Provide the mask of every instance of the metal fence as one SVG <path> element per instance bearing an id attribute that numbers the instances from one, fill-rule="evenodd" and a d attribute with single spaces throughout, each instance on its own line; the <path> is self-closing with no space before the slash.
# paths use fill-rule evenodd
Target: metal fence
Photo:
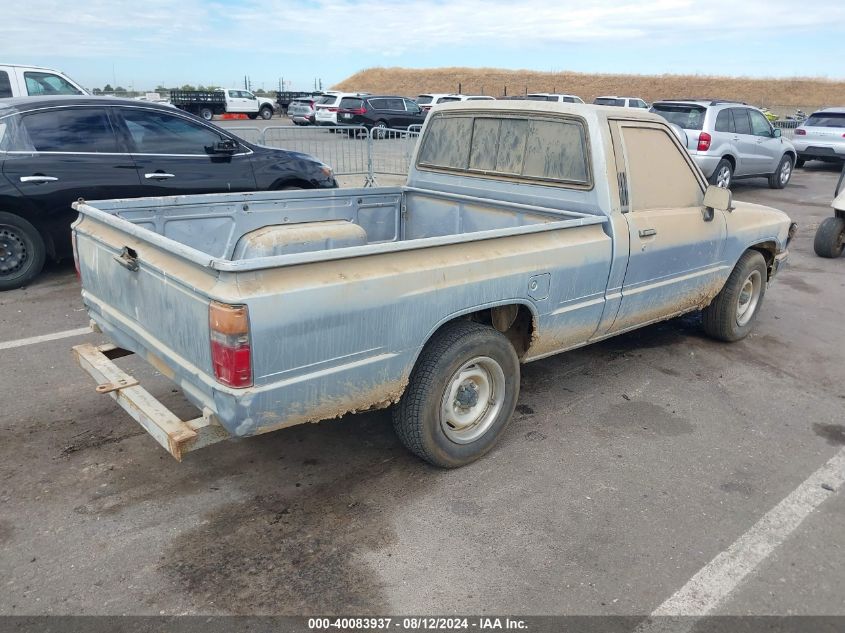
<path id="1" fill-rule="evenodd" d="M 793 120 L 788 119 L 786 120 L 776 120 L 771 122 L 774 128 L 781 129 L 783 138 L 792 139 L 794 136 L 794 132 L 796 128 L 803 124 L 803 121 Z"/>
<path id="2" fill-rule="evenodd" d="M 370 130 L 362 126 L 303 127 L 295 126 L 270 126 L 261 130 L 252 127 L 226 126 L 228 131 L 248 141 L 261 145 L 306 153 L 331 166 L 336 176 L 361 176 L 363 186 L 377 185 L 378 175 L 407 175 L 411 158 L 422 126 L 413 126 L 408 130 L 377 128 Z"/>

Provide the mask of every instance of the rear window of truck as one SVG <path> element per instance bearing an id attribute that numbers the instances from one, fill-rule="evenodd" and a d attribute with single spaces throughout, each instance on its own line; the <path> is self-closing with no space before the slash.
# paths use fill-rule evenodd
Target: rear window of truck
<path id="1" fill-rule="evenodd" d="M 570 119 L 464 116 L 437 116 L 431 121 L 420 151 L 417 166 L 463 172 L 469 175 L 503 176 L 532 181 L 545 181 L 583 186 L 591 185 L 588 163 L 586 129 L 580 120 Z"/>
<path id="2" fill-rule="evenodd" d="M 13 96 L 10 82 L 8 73 L 4 71 L 0 71 L 0 98 L 9 98 Z"/>

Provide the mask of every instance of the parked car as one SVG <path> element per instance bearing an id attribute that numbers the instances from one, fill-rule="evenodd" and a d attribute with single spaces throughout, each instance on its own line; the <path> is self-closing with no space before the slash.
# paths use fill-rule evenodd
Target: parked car
<path id="1" fill-rule="evenodd" d="M 87 91 L 77 83 L 59 71 L 48 68 L 15 64 L 0 64 L 0 98 L 5 99 L 17 97 L 57 95 L 87 95 Z"/>
<path id="2" fill-rule="evenodd" d="M 0 100 L 0 236 L 0 291 L 24 286 L 40 272 L 46 258 L 60 259 L 71 255 L 70 225 L 77 215 L 69 206 L 77 199 L 125 198 L 275 189 L 288 187 L 309 188 L 337 187 L 330 168 L 308 155 L 254 145 L 192 115 L 162 105 L 104 97 L 41 97 Z"/>
<path id="3" fill-rule="evenodd" d="M 711 183 L 728 188 L 735 179 L 758 177 L 767 177 L 770 188 L 783 189 L 790 181 L 797 154 L 793 143 L 781 137 L 781 130 L 773 127 L 760 110 L 742 103 L 720 100 L 666 100 L 653 103 L 651 110 L 686 131 L 688 151 Z"/>
<path id="4" fill-rule="evenodd" d="M 170 101 L 175 107 L 199 116 L 207 121 L 212 120 L 213 116 L 226 113 L 247 114 L 251 120 L 260 117 L 265 120 L 271 119 L 275 110 L 275 101 L 267 97 L 258 97 L 248 90 L 231 89 L 202 91 L 194 90 L 172 90 L 170 94 Z"/>
<path id="5" fill-rule="evenodd" d="M 579 97 L 575 95 L 554 93 L 530 93 L 525 95 L 524 99 L 536 101 L 545 101 L 567 103 L 584 103 L 584 101 Z"/>
<path id="6" fill-rule="evenodd" d="M 451 96 L 451 93 L 432 93 L 428 94 L 421 94 L 416 97 L 416 102 L 425 113 L 429 110 L 442 98 Z"/>
<path id="7" fill-rule="evenodd" d="M 315 124 L 323 126 L 338 126 L 337 114 L 341 100 L 345 97 L 356 97 L 367 96 L 371 93 L 328 92 L 315 103 Z"/>
<path id="8" fill-rule="evenodd" d="M 649 107 L 647 103 L 642 99 L 629 97 L 607 96 L 601 96 L 594 99 L 593 104 L 597 105 L 648 109 Z"/>
<path id="9" fill-rule="evenodd" d="M 809 160 L 818 160 L 828 162 L 845 161 L 845 107 L 822 109 L 810 115 L 795 131 L 792 142 L 798 154 L 796 166 L 801 167 Z"/>
<path id="10" fill-rule="evenodd" d="M 425 122 L 426 114 L 414 100 L 398 96 L 381 96 L 345 97 L 341 100 L 337 116 L 339 124 L 346 125 L 358 125 L 363 126 L 370 130 L 376 127 L 384 136 L 386 129 L 405 129 L 412 125 L 420 125 Z"/>
<path id="11" fill-rule="evenodd" d="M 287 115 L 295 125 L 314 125 L 316 122 L 316 107 L 318 103 L 323 97 L 322 95 L 312 95 L 312 96 L 297 98 L 290 102 L 287 109 Z"/>
<path id="12" fill-rule="evenodd" d="M 85 307 L 96 326 L 119 347 L 76 346 L 79 362 L 99 383 L 121 392 L 115 399 L 175 458 L 224 438 L 248 436 L 363 410 L 393 406 L 393 424 L 404 446 L 420 457 L 440 467 L 459 467 L 488 453 L 506 429 L 518 397 L 522 364 L 702 308 L 704 332 L 721 341 L 741 340 L 752 330 L 770 283 L 786 259 L 794 226 L 782 211 L 732 200 L 731 191 L 710 186 L 663 119 L 640 109 L 615 119 L 604 109 L 551 103 L 487 102 L 444 104 L 431 113 L 413 155 L 406 187 L 365 188 L 327 192 L 279 192 L 75 204 L 81 219 L 73 226 Z M 134 352 L 176 383 L 203 414 L 185 423 L 134 382 L 120 383 L 130 377 L 109 359 Z"/>

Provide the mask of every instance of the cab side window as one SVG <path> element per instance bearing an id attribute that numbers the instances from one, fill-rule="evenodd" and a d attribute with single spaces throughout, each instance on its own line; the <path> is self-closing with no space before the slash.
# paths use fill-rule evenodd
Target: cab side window
<path id="1" fill-rule="evenodd" d="M 0 71 L 0 98 L 11 98 L 13 95 L 8 73 L 4 71 Z"/>
<path id="2" fill-rule="evenodd" d="M 51 95 L 78 95 L 83 94 L 81 91 L 64 79 L 52 73 L 26 71 L 24 75 L 28 96 Z"/>
<path id="3" fill-rule="evenodd" d="M 748 112 L 751 122 L 752 133 L 754 136 L 765 137 L 772 137 L 772 129 L 768 121 L 764 115 L 755 110 L 749 110 Z"/>
<path id="4" fill-rule="evenodd" d="M 694 207 L 700 207 L 703 201 L 703 193 L 702 188 L 690 165 L 670 136 L 670 132 L 656 128 L 623 126 L 622 135 L 627 163 L 628 187 L 631 204 L 631 210 L 635 212 L 654 209 L 672 209 Z"/>

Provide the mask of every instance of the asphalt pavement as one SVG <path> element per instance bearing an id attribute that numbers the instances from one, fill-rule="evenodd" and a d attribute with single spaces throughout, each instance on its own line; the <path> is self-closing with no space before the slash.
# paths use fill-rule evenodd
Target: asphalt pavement
<path id="1" fill-rule="evenodd" d="M 405 452 L 393 433 L 388 412 L 368 413 L 210 446 L 177 463 L 73 363 L 71 345 L 105 340 L 95 333 L 33 343 L 27 339 L 86 326 L 72 263 L 54 264 L 30 287 L 0 294 L 0 614 L 428 614 L 649 614 L 681 592 L 699 572 L 733 552 L 750 542 L 760 559 L 728 584 L 714 612 L 726 614 L 844 614 L 845 554 L 842 537 L 845 497 L 839 485 L 830 485 L 794 526 L 757 548 L 757 525 L 808 480 L 808 494 L 821 495 L 812 475 L 843 451 L 845 259 L 825 260 L 812 254 L 814 228 L 828 215 L 837 169 L 810 163 L 783 192 L 768 189 L 763 180 L 735 184 L 734 197 L 784 209 L 800 226 L 789 265 L 769 288 L 753 335 L 733 345 L 704 338 L 694 316 L 675 320 L 525 366 L 516 416 L 496 450 L 472 465 L 453 471 L 436 470 Z M 193 410 L 171 383 L 144 362 L 130 357 L 120 363 L 156 396 L 182 416 Z"/>

